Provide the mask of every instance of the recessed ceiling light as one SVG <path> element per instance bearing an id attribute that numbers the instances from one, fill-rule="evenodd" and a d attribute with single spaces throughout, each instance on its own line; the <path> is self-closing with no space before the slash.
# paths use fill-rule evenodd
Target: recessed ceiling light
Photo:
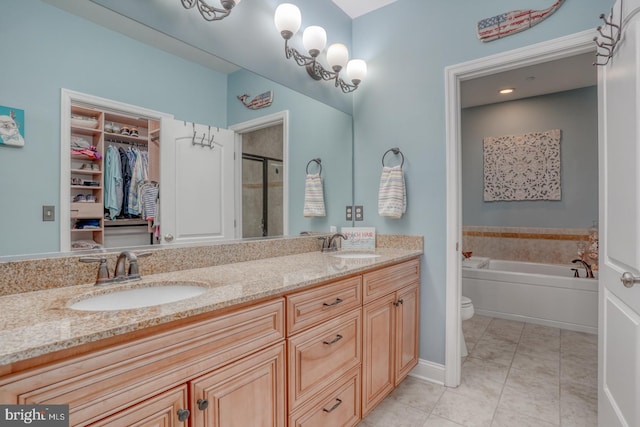
<path id="1" fill-rule="evenodd" d="M 508 94 L 513 92 L 516 90 L 513 88 L 506 88 L 499 91 L 500 94 Z"/>

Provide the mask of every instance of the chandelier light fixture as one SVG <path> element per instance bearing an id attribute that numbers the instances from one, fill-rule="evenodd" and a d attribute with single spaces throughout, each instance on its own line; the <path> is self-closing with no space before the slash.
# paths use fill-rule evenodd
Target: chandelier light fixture
<path id="1" fill-rule="evenodd" d="M 210 6 L 205 0 L 180 0 L 185 9 L 190 9 L 197 5 L 197 7 L 200 13 L 205 20 L 210 21 L 220 20 L 228 16 L 233 8 L 235 6 L 240 3 L 241 0 L 220 0 L 222 8 Z"/>
<path id="2" fill-rule="evenodd" d="M 335 86 L 340 88 L 345 94 L 357 89 L 367 73 L 367 66 L 365 61 L 360 59 L 349 60 L 348 48 L 339 42 L 328 47 L 326 57 L 332 71 L 325 69 L 317 59 L 320 53 L 324 50 L 327 40 L 326 30 L 319 26 L 308 26 L 303 33 L 303 45 L 307 52 L 308 56 L 301 53 L 294 48 L 289 46 L 288 41 L 297 33 L 301 25 L 301 13 L 298 7 L 289 3 L 283 3 L 276 8 L 274 20 L 276 27 L 285 41 L 285 54 L 287 59 L 293 58 L 299 66 L 305 66 L 308 73 L 315 80 L 335 80 Z M 350 84 L 341 78 L 340 73 L 345 67 Z"/>

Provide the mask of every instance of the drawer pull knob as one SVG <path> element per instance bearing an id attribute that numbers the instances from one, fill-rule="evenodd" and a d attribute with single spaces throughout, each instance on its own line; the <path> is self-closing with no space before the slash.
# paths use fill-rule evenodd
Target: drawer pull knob
<path id="1" fill-rule="evenodd" d="M 342 404 L 342 400 L 337 398 L 336 399 L 337 403 L 336 403 L 329 409 L 323 408 L 323 411 L 326 413 L 330 413 L 334 411 L 336 409 Z"/>
<path id="2" fill-rule="evenodd" d="M 328 307 L 336 306 L 337 305 L 343 302 L 343 300 L 339 298 L 335 298 L 337 299 L 334 302 L 330 303 L 323 303 L 323 306 Z"/>
<path id="3" fill-rule="evenodd" d="M 344 337 L 338 333 L 335 338 L 331 341 L 323 341 L 323 344 L 330 345 L 331 345 L 339 341 Z"/>
<path id="4" fill-rule="evenodd" d="M 393 303 L 396 307 L 401 306 L 399 305 L 403 305 L 403 299 L 398 300 L 397 302 Z"/>
<path id="5" fill-rule="evenodd" d="M 178 419 L 180 422 L 184 422 L 189 418 L 190 412 L 188 409 L 180 409 L 177 411 Z"/>
<path id="6" fill-rule="evenodd" d="M 202 411 L 203 411 L 206 409 L 207 409 L 209 403 L 207 399 L 198 399 L 197 401 L 198 409 Z"/>

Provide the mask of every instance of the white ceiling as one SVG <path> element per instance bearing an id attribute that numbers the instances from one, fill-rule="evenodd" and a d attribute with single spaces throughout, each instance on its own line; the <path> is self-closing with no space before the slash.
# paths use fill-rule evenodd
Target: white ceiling
<path id="1" fill-rule="evenodd" d="M 597 85 L 597 69 L 592 64 L 595 58 L 595 53 L 587 53 L 570 57 L 477 78 L 461 82 L 461 104 L 463 108 L 513 100 Z M 500 95 L 498 91 L 505 88 L 515 88 L 514 92 L 507 95 Z"/>
<path id="2" fill-rule="evenodd" d="M 332 0 L 335 4 L 339 6 L 344 12 L 352 18 L 352 19 L 365 14 L 394 2 L 398 0 Z"/>

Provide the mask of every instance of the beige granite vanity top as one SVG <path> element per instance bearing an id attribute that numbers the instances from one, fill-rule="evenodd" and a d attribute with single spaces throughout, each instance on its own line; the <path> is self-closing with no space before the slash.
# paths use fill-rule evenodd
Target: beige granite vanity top
<path id="1" fill-rule="evenodd" d="M 168 322 L 267 297 L 280 295 L 329 280 L 409 259 L 423 254 L 421 250 L 393 249 L 379 249 L 374 250 L 380 257 L 351 259 L 339 258 L 326 253 L 313 252 L 146 276 L 140 281 L 129 283 L 97 287 L 92 284 L 80 285 L 15 294 L 0 297 L 0 366 L 83 344 Z M 166 284 L 181 282 L 197 282 L 209 289 L 202 295 L 173 303 L 137 309 L 91 312 L 74 310 L 66 307 L 71 303 L 90 296 L 115 290 L 146 286 L 159 283 Z"/>

